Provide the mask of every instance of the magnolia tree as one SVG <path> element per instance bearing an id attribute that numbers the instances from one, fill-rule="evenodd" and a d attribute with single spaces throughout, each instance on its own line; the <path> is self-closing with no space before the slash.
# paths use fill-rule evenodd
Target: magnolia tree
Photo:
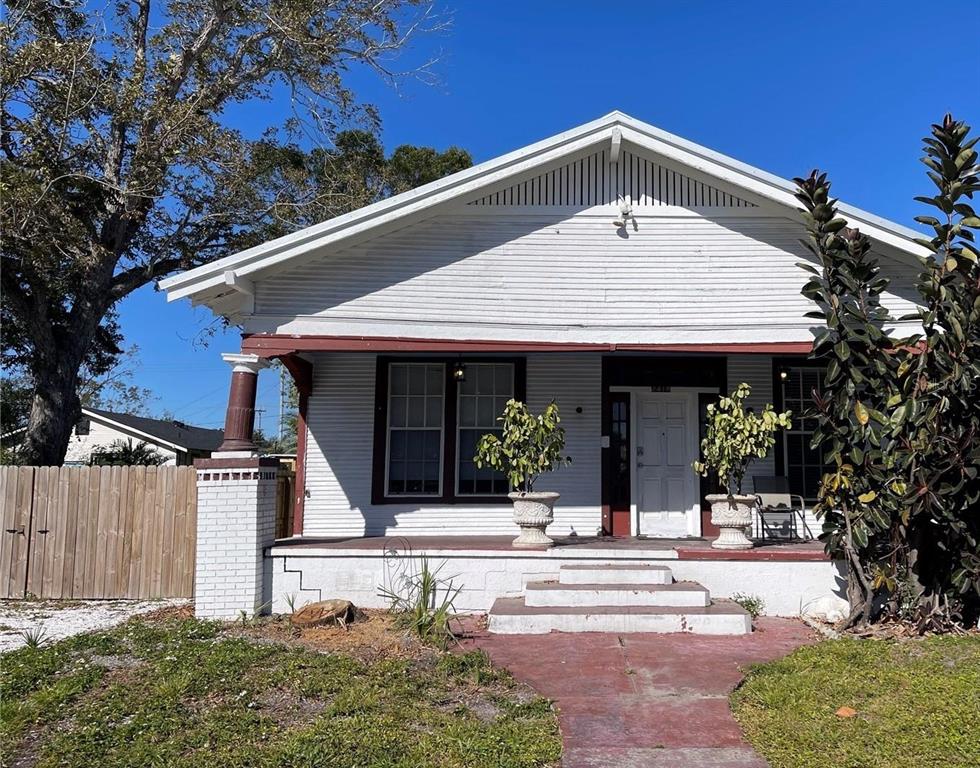
<path id="1" fill-rule="evenodd" d="M 920 630 L 941 629 L 958 622 L 974 625 L 980 615 L 980 265 L 975 233 L 980 227 L 980 218 L 969 202 L 980 189 L 980 167 L 975 147 L 980 137 L 970 137 L 970 126 L 947 115 L 941 123 L 932 126 L 931 135 L 923 139 L 928 176 L 936 188 L 935 195 L 915 198 L 936 210 L 936 215 L 917 216 L 916 221 L 932 228 L 935 237 L 920 241 L 932 254 L 924 262 L 918 285 L 923 307 L 912 318 L 921 321 L 922 331 L 904 342 L 905 359 L 900 368 L 902 396 L 893 433 L 899 439 L 903 476 L 902 515 L 898 522 L 907 546 L 906 568 L 912 589 L 910 617 Z"/>
<path id="2" fill-rule="evenodd" d="M 498 419 L 502 424 L 502 436 L 491 433 L 483 435 L 478 444 L 474 461 L 478 467 L 488 466 L 505 473 L 511 488 L 520 493 L 527 494 L 533 492 L 534 483 L 541 474 L 571 463 L 571 459 L 564 455 L 565 433 L 560 424 L 559 408 L 553 400 L 540 415 L 533 415 L 523 402 L 512 399 L 507 402 L 503 414 Z"/>
<path id="3" fill-rule="evenodd" d="M 886 286 L 867 238 L 840 218 L 825 175 L 816 172 L 796 182 L 809 237 L 805 243 L 818 263 L 801 265 L 813 275 L 802 292 L 818 306 L 811 315 L 825 322 L 816 337 L 811 358 L 827 364 L 822 390 L 813 392 L 818 429 L 812 441 L 830 467 L 823 479 L 816 511 L 823 519 L 823 538 L 830 553 L 843 558 L 848 566 L 849 626 L 889 617 L 912 621 L 920 631 L 975 623 L 980 612 L 980 394 L 980 269 L 974 235 L 980 221 L 969 201 L 980 188 L 980 168 L 969 127 L 947 115 L 924 140 L 928 175 L 937 190 L 935 195 L 916 198 L 940 212 L 916 220 L 933 228 L 935 237 L 918 241 L 929 250 L 918 283 L 921 310 L 908 318 L 920 322 L 922 331 L 906 338 L 890 338 L 885 330 L 893 321 L 879 299 Z"/>
<path id="4" fill-rule="evenodd" d="M 741 495 L 744 476 L 750 463 L 755 459 L 767 456 L 775 444 L 775 434 L 781 428 L 789 428 L 791 424 L 791 412 L 776 413 L 772 405 L 768 403 L 759 415 L 744 405 L 752 391 L 748 384 L 742 383 L 729 395 L 720 399 L 718 403 L 707 405 L 707 433 L 701 444 L 701 458 L 693 463 L 694 471 L 705 477 L 714 472 L 723 490 L 730 495 Z"/>
<path id="5" fill-rule="evenodd" d="M 880 580 L 894 511 L 894 495 L 882 491 L 900 481 L 894 466 L 894 442 L 890 436 L 891 423 L 886 413 L 896 402 L 894 378 L 897 361 L 891 351 L 893 343 L 881 328 L 889 317 L 879 298 L 887 285 L 870 250 L 870 241 L 840 218 L 825 175 L 814 171 L 807 179 L 795 179 L 808 236 L 803 242 L 820 266 L 804 263 L 799 265 L 812 275 L 802 292 L 818 306 L 809 316 L 822 320 L 826 326 L 817 333 L 810 358 L 826 363 L 823 390 L 813 394 L 818 425 L 812 442 L 821 447 L 826 471 L 815 512 L 823 519 L 823 537 L 829 552 L 847 563 L 848 595 L 851 612 L 845 624 L 867 623 L 873 611 L 876 580 Z"/>

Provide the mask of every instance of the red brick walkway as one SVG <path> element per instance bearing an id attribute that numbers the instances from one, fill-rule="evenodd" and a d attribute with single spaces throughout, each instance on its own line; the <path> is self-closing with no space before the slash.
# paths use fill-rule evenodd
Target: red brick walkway
<path id="1" fill-rule="evenodd" d="M 775 659 L 817 639 L 803 623 L 789 619 L 760 618 L 755 632 L 749 637 L 716 637 L 679 634 L 666 635 L 586 633 L 519 636 L 480 633 L 463 643 L 468 647 L 478 646 L 488 653 L 493 662 L 509 669 L 517 677 L 557 703 L 564 744 L 563 768 L 765 768 L 766 762 L 748 745 L 730 711 L 727 696 L 741 678 L 744 665 Z"/>

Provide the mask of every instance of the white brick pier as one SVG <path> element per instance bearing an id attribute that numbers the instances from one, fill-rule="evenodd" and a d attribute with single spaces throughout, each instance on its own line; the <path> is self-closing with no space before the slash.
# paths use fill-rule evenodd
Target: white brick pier
<path id="1" fill-rule="evenodd" d="M 195 614 L 200 618 L 229 619 L 238 617 L 243 611 L 250 616 L 265 609 L 268 579 L 263 551 L 275 541 L 277 460 L 246 457 L 201 459 L 194 463 L 197 470 L 198 508 L 195 592 Z"/>

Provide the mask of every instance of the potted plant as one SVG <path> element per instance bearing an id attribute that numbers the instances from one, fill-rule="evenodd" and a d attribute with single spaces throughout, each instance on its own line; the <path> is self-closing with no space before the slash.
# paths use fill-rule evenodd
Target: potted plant
<path id="1" fill-rule="evenodd" d="M 554 543 L 546 534 L 546 528 L 553 520 L 553 508 L 560 495 L 556 492 L 534 492 L 534 483 L 542 473 L 549 472 L 564 464 L 571 464 L 571 459 L 564 455 L 565 433 L 561 426 L 558 406 L 553 400 L 542 413 L 536 416 L 531 414 L 524 403 L 512 399 L 507 402 L 503 414 L 497 420 L 502 422 L 502 436 L 490 433 L 481 436 L 474 461 L 478 467 L 488 466 L 505 473 L 513 492 L 508 495 L 514 505 L 514 522 L 520 527 L 521 533 L 512 543 L 516 548 L 551 547 Z"/>
<path id="2" fill-rule="evenodd" d="M 760 415 L 746 409 L 744 404 L 751 391 L 749 384 L 742 383 L 729 395 L 707 406 L 707 433 L 700 446 L 701 458 L 693 464 L 694 471 L 705 477 L 715 472 L 723 493 L 706 495 L 706 500 L 711 504 L 711 522 L 721 529 L 719 536 L 710 546 L 719 549 L 750 549 L 754 544 L 745 536 L 745 529 L 752 524 L 752 514 L 758 499 L 753 495 L 743 494 L 742 482 L 749 463 L 756 458 L 764 458 L 773 448 L 777 430 L 791 427 L 791 411 L 776 414 L 771 404 L 767 404 Z"/>

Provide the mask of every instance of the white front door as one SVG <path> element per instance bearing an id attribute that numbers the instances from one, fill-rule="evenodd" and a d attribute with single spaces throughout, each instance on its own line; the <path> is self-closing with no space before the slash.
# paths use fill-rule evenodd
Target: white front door
<path id="1" fill-rule="evenodd" d="M 638 529 L 640 536 L 674 537 L 695 534 L 699 512 L 696 476 L 691 465 L 696 458 L 697 442 L 696 394 L 687 392 L 673 393 L 637 393 L 636 398 L 637 411 L 636 426 L 636 490 Z"/>

